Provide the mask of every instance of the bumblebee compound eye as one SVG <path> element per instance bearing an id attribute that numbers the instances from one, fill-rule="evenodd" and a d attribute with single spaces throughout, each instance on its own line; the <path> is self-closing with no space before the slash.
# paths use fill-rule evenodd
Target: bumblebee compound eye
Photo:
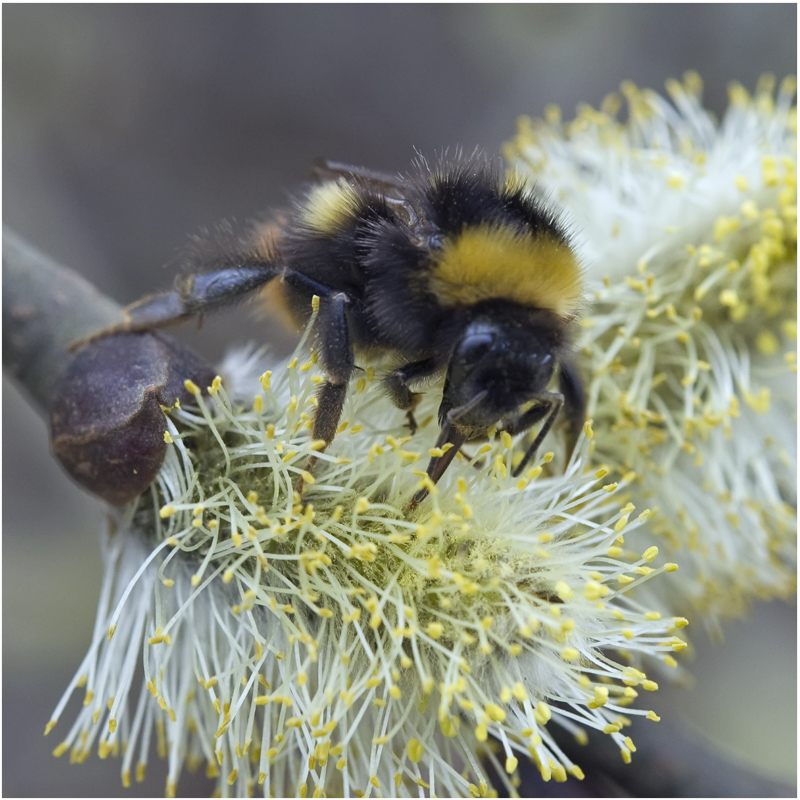
<path id="1" fill-rule="evenodd" d="M 447 383 L 456 386 L 463 386 L 479 366 L 490 354 L 496 342 L 496 332 L 488 324 L 476 324 L 472 323 L 467 329 L 453 350 L 448 367 Z"/>
<path id="2" fill-rule="evenodd" d="M 555 354 L 547 349 L 537 349 L 531 348 L 524 358 L 520 360 L 520 369 L 524 374 L 524 381 L 530 392 L 535 392 L 544 390 L 553 376 L 556 364 Z"/>
<path id="3" fill-rule="evenodd" d="M 140 495 L 155 478 L 166 452 L 164 407 L 191 398 L 183 383 L 188 377 L 200 386 L 208 386 L 215 376 L 214 370 L 192 351 L 168 337 L 153 333 L 110 335 L 90 343 L 76 355 L 59 378 L 53 391 L 50 413 L 50 434 L 53 453 L 71 477 L 88 490 L 113 505 L 120 506 Z"/>
<path id="4" fill-rule="evenodd" d="M 479 363 L 491 350 L 496 338 L 495 334 L 490 328 L 482 326 L 474 329 L 470 329 L 458 345 L 454 354 L 454 362 L 462 364 L 467 369 Z"/>

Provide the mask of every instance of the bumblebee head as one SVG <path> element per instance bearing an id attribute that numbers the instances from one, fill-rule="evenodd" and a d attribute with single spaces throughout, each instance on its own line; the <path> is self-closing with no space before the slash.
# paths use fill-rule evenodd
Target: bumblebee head
<path id="1" fill-rule="evenodd" d="M 532 321 L 516 319 L 512 314 L 505 318 L 496 314 L 474 318 L 465 326 L 455 345 L 449 362 L 439 414 L 440 426 L 448 423 L 457 428 L 469 439 L 485 435 L 488 429 L 545 390 L 553 375 L 564 338 L 562 326 L 546 312 L 539 312 Z"/>

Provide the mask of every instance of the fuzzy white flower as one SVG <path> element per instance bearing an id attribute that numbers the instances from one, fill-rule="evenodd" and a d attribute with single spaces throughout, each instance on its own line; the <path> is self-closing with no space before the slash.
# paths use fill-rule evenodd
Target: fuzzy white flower
<path id="1" fill-rule="evenodd" d="M 318 376 L 312 363 L 294 360 L 264 376 L 254 401 L 231 400 L 218 380 L 196 408 L 173 409 L 168 416 L 170 451 L 149 499 L 127 510 L 105 542 L 106 571 L 93 643 L 50 724 L 54 726 L 74 688 L 85 689 L 84 707 L 56 752 L 82 761 L 96 744 L 101 755 L 121 754 L 123 783 L 143 777 L 152 732 L 168 765 L 167 794 L 174 794 L 182 767 L 204 763 L 222 795 L 399 795 L 478 796 L 492 793 L 492 775 L 512 791 L 519 758 L 533 758 L 545 779 L 583 775 L 552 739 L 550 725 L 560 724 L 582 739 L 591 728 L 610 734 L 627 761 L 635 748 L 626 731 L 632 716 L 658 717 L 636 704 L 638 691 L 658 688 L 644 671 L 643 657 L 675 666 L 671 653 L 685 645 L 675 632 L 685 624 L 635 600 L 636 587 L 675 569 L 652 546 L 639 553 L 626 549 L 649 513 L 620 499 L 626 486 L 605 482 L 605 470 L 587 472 L 588 426 L 571 461 L 551 470 L 552 453 L 520 478 L 510 477 L 511 441 L 506 435 L 457 460 L 428 498 L 411 515 L 404 510 L 425 477 L 420 467 L 437 434 L 432 391 L 417 411 L 423 427 L 411 439 L 403 434 L 404 417 L 375 386 L 371 369 L 352 388 L 339 434 L 310 475 L 304 467 L 315 447 L 308 430 Z M 307 484 L 301 499 L 292 491 L 299 475 Z M 143 659 L 143 680 L 135 667 Z"/>
<path id="2" fill-rule="evenodd" d="M 572 458 L 565 460 L 560 432 L 549 434 L 550 452 L 520 478 L 512 478 L 513 441 L 506 434 L 457 458 L 427 499 L 411 512 L 409 500 L 427 480 L 421 468 L 438 434 L 433 390 L 416 411 L 422 427 L 409 438 L 403 416 L 375 386 L 372 368 L 352 384 L 338 436 L 323 454 L 308 433 L 319 376 L 313 361 L 293 360 L 263 375 L 255 399 L 242 400 L 258 377 L 247 358 L 205 398 L 193 387 L 198 406 L 169 411 L 168 456 L 148 496 L 121 514 L 105 543 L 106 573 L 92 646 L 47 728 L 54 727 L 74 689 L 85 688 L 84 707 L 56 751 L 82 761 L 96 744 L 100 755 L 120 754 L 124 783 L 142 776 L 153 731 L 168 766 L 167 793 L 174 793 L 182 767 L 205 763 L 221 794 L 480 795 L 514 790 L 519 757 L 534 759 L 544 779 L 583 775 L 550 734 L 555 723 L 583 738 L 592 727 L 613 737 L 626 761 L 635 747 L 625 731 L 633 716 L 658 717 L 637 703 L 638 691 L 658 688 L 644 669 L 676 665 L 671 653 L 686 646 L 676 633 L 687 621 L 665 611 L 678 602 L 708 611 L 709 621 L 755 597 L 791 591 L 795 559 L 794 369 L 796 238 L 793 84 L 784 82 L 776 101 L 765 83 L 753 99 L 734 87 L 731 108 L 718 126 L 699 104 L 699 79 L 690 75 L 685 85 L 669 84 L 674 102 L 625 86 L 632 113 L 625 124 L 615 121 L 614 100 L 564 126 L 551 110 L 545 123 L 527 123 L 510 151 L 516 167 L 552 188 L 580 229 L 579 246 L 591 289 L 580 347 L 580 366 L 587 375 L 590 418 Z M 305 467 L 316 452 L 320 460 L 311 475 Z"/>
<path id="3" fill-rule="evenodd" d="M 619 98 L 610 96 L 599 111 L 583 107 L 575 120 L 564 125 L 556 108 L 549 109 L 545 121 L 525 120 L 507 153 L 515 168 L 545 185 L 564 203 L 578 230 L 579 246 L 593 290 L 584 324 L 579 362 L 588 377 L 589 411 L 597 434 L 593 458 L 620 475 L 628 473 L 632 500 L 655 509 L 648 526 L 665 554 L 681 563 L 680 579 L 662 587 L 676 593 L 669 601 L 687 613 L 696 608 L 712 627 L 720 616 L 739 613 L 751 599 L 787 595 L 796 590 L 796 307 L 797 273 L 795 80 L 786 78 L 775 96 L 774 79 L 764 78 L 753 98 L 738 84 L 730 88 L 730 106 L 719 124 L 702 106 L 700 77 L 690 72 L 683 83 L 668 82 L 670 99 L 623 84 L 629 110 L 626 122 L 617 121 Z"/>

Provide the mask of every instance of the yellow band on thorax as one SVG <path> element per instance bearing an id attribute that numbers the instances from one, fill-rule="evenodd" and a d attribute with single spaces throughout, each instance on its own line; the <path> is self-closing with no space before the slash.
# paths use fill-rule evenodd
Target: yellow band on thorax
<path id="1" fill-rule="evenodd" d="M 464 229 L 459 235 L 445 242 L 434 263 L 431 276 L 431 287 L 440 303 L 446 306 L 470 305 L 485 299 L 509 299 L 524 305 L 548 310 L 565 319 L 572 318 L 580 305 L 582 294 L 581 270 L 573 252 L 568 245 L 546 231 L 536 235 L 523 233 L 504 225 L 481 225 Z"/>

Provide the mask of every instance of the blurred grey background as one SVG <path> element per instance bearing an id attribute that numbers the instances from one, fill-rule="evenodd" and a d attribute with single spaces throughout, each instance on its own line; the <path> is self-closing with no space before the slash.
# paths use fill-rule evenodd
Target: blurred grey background
<path id="1" fill-rule="evenodd" d="M 286 191 L 307 177 L 309 163 L 321 156 L 389 171 L 405 169 L 418 148 L 426 154 L 455 144 L 497 152 L 521 114 L 539 115 L 553 101 L 570 117 L 579 101 L 596 105 L 625 78 L 660 91 L 666 79 L 696 68 L 704 78 L 707 105 L 719 112 L 726 106 L 726 84 L 735 78 L 751 89 L 765 70 L 781 76 L 796 71 L 796 5 L 691 5 L 66 5 L 3 5 L 3 221 L 57 260 L 75 268 L 123 304 L 172 281 L 171 263 L 189 234 L 223 219 L 241 219 L 283 200 Z M 69 712 L 46 740 L 42 735 L 46 721 L 89 643 L 100 579 L 99 533 L 103 509 L 69 482 L 50 459 L 44 423 L 7 380 L 3 397 L 3 791 L 4 795 L 135 796 L 163 793 L 164 766 L 152 758 L 146 783 L 122 791 L 117 761 L 96 758 L 79 767 L 50 755 L 70 724 Z M 659 713 L 677 715 L 696 731 L 709 734 L 743 764 L 789 782 L 796 779 L 796 620 L 794 607 L 771 603 L 748 620 L 727 625 L 725 643 L 711 647 L 697 624 L 696 686 L 691 692 L 664 689 L 649 699 Z M 266 340 L 278 335 L 267 326 L 236 312 L 180 334 L 215 359 L 234 341 Z M 209 792 L 204 778 L 187 776 L 178 787 L 182 794 Z"/>

